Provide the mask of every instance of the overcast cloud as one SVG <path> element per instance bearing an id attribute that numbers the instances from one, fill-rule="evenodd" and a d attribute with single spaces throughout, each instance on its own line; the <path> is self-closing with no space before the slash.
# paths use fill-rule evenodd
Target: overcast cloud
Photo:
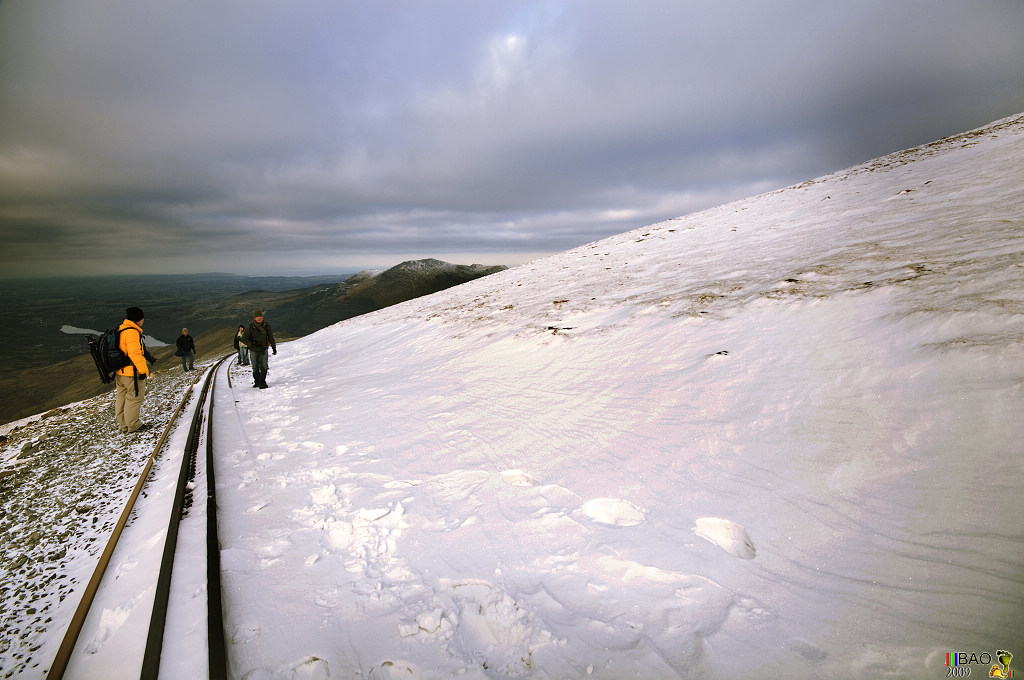
<path id="1" fill-rule="evenodd" d="M 883 154 L 930 141 L 1024 110 L 1024 4 L 1018 0 L 932 0 L 651 2 L 482 0 L 447 1 L 233 0 L 0 0 L 0 263 L 4 276 L 122 272 L 323 273 L 431 256 L 464 263 L 513 264 L 675 216 L 818 176 Z"/>

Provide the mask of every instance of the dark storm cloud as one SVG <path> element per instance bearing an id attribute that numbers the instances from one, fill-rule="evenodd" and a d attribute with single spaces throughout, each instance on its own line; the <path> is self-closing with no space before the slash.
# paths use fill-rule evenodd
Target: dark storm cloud
<path id="1" fill-rule="evenodd" d="M 457 254 L 509 263 L 822 174 L 872 157 L 946 136 L 1024 110 L 1024 5 L 1016 1 L 723 2 L 704 8 L 676 2 L 460 2 L 289 3 L 231 0 L 216 3 L 4 0 L 0 5 L 0 231 L 4 274 L 78 273 L 114 267 L 166 271 L 291 271 L 392 263 L 410 256 Z"/>

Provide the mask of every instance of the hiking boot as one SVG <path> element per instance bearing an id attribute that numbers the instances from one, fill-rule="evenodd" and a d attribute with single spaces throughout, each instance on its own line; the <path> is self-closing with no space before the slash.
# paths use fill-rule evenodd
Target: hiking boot
<path id="1" fill-rule="evenodd" d="M 133 432 L 139 432 L 148 430 L 152 428 L 153 427 L 151 423 L 144 423 L 134 430 L 130 431 Z"/>

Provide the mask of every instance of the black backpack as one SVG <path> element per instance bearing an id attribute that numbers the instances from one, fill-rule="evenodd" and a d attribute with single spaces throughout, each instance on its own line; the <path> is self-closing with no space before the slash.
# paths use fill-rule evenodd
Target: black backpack
<path id="1" fill-rule="evenodd" d="M 101 380 L 105 384 L 113 382 L 116 371 L 132 364 L 131 359 L 119 348 L 119 337 L 122 330 L 108 329 L 101 334 L 98 338 L 91 335 L 87 338 L 90 352 L 96 364 Z"/>

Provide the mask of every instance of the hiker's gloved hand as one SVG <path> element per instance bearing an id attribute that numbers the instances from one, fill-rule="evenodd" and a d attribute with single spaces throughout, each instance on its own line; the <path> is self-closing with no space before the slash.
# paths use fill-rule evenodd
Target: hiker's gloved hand
<path id="1" fill-rule="evenodd" d="M 277 354 L 276 348 L 275 347 L 272 351 L 272 354 L 275 355 Z"/>

